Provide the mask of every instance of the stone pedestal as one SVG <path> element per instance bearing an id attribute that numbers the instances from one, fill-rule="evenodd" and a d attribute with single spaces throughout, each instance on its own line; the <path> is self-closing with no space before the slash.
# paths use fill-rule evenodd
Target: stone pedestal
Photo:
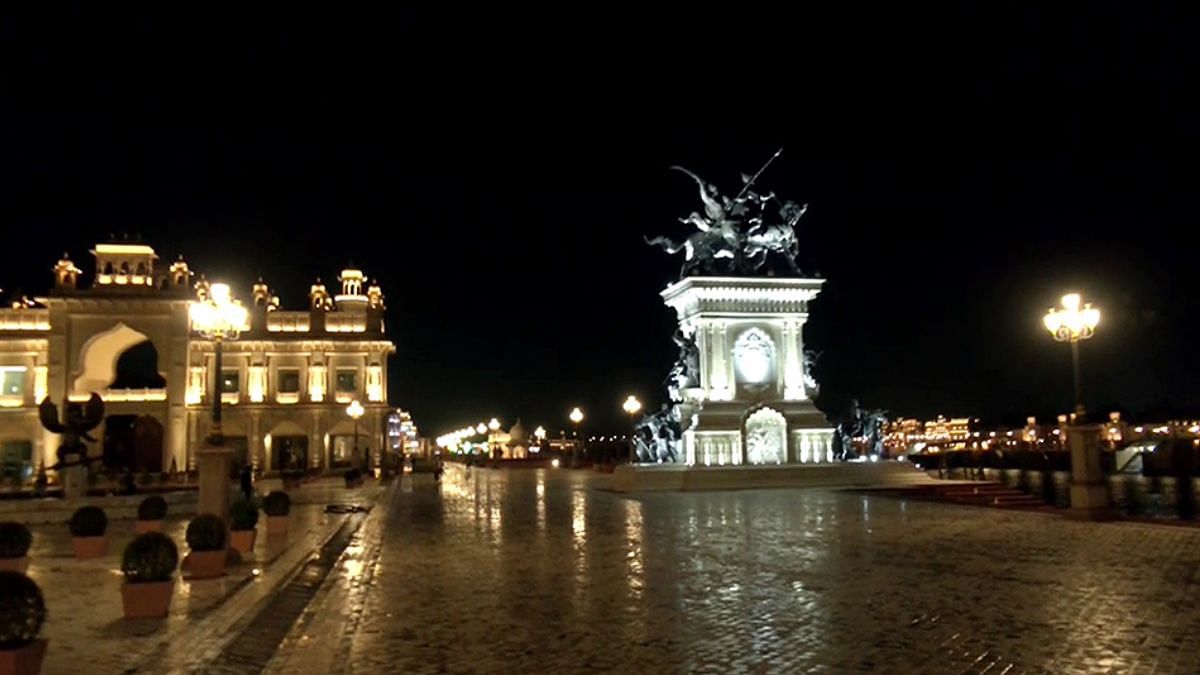
<path id="1" fill-rule="evenodd" d="M 829 461 L 833 428 L 811 401 L 805 369 L 803 329 L 808 317 L 808 303 L 817 298 L 824 280 L 813 278 L 757 277 L 686 277 L 661 292 L 662 299 L 677 313 L 680 334 L 694 346 L 695 362 L 688 364 L 692 376 L 680 393 L 679 419 L 683 432 L 682 463 L 693 466 L 775 465 Z"/>
<path id="2" fill-rule="evenodd" d="M 1105 519 L 1112 518 L 1106 477 L 1101 466 L 1100 428 L 1095 425 L 1070 426 L 1067 430 L 1068 447 L 1071 453 L 1072 474 L 1070 488 L 1070 502 L 1073 516 L 1088 519 Z"/>
<path id="3" fill-rule="evenodd" d="M 199 492 L 197 513 L 211 513 L 219 516 L 223 519 L 228 520 L 231 489 L 230 473 L 233 459 L 233 449 L 225 446 L 206 445 L 197 450 Z"/>
<path id="4" fill-rule="evenodd" d="M 84 465 L 73 465 L 63 468 L 60 473 L 65 498 L 69 500 L 82 499 L 86 497 L 88 486 L 88 468 Z M 81 455 L 72 453 L 64 455 L 65 462 L 71 464 L 80 461 Z"/>

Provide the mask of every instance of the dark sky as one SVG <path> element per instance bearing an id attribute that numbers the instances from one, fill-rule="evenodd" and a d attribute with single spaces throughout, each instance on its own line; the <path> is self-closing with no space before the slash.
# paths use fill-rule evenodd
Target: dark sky
<path id="1" fill-rule="evenodd" d="M 696 207 L 694 185 L 667 167 L 679 163 L 728 188 L 782 146 L 785 153 L 763 178 L 763 186 L 811 206 L 801 223 L 802 263 L 829 278 L 805 336 L 823 355 L 818 371 L 829 411 L 852 397 L 900 415 L 969 414 L 989 418 L 1059 411 L 1070 405 L 1069 351 L 1044 334 L 1039 317 L 1065 290 L 1078 290 L 1105 312 L 1098 336 L 1083 347 L 1084 381 L 1090 407 L 1198 408 L 1196 194 L 1200 123 L 1192 21 L 1170 10 L 1091 3 L 1068 10 L 972 7 L 943 10 L 849 8 L 846 14 L 783 15 L 698 9 L 662 18 L 645 13 L 446 9 L 347 13 L 296 13 L 290 8 L 122 17 L 82 10 L 1 20 L 0 191 L 0 287 L 44 293 L 52 263 L 64 248 L 87 268 L 89 246 L 112 232 L 139 233 L 165 257 L 183 252 L 196 269 L 243 286 L 262 274 L 289 307 L 300 308 L 313 277 L 331 278 L 350 260 L 382 280 L 398 352 L 391 364 L 391 397 L 433 434 L 495 415 L 559 429 L 570 406 L 583 405 L 595 430 L 615 430 L 628 392 L 656 404 L 672 355 L 672 316 L 657 297 L 679 263 L 642 245 L 641 235 L 685 233 L 675 219 Z"/>

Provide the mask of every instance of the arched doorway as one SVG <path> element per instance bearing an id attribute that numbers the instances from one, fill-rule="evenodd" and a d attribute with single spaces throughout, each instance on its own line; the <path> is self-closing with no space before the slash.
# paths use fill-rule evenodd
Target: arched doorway
<path id="1" fill-rule="evenodd" d="M 140 473 L 160 473 L 163 469 L 163 425 L 155 418 L 148 415 L 110 415 L 105 418 L 105 430 L 103 439 L 104 465 L 110 469 L 125 470 Z"/>
<path id="2" fill-rule="evenodd" d="M 746 418 L 744 432 L 746 447 L 747 464 L 783 464 L 787 457 L 787 422 L 782 414 L 772 408 L 764 406 L 753 412 Z"/>

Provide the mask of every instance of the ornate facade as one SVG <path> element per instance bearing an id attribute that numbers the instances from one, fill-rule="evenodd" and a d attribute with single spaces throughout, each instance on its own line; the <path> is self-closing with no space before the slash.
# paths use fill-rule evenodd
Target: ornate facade
<path id="1" fill-rule="evenodd" d="M 197 281 L 182 258 L 164 267 L 151 247 L 139 243 L 98 244 L 93 251 L 95 269 L 91 286 L 81 286 L 83 272 L 65 255 L 54 267 L 54 287 L 46 297 L 23 299 L 0 311 L 0 460 L 9 476 L 55 464 L 55 440 L 38 423 L 37 406 L 42 399 L 80 401 L 97 391 L 105 401 L 106 419 L 91 450 L 110 466 L 145 473 L 195 468 L 195 451 L 210 431 L 215 369 L 219 365 L 224 435 L 243 461 L 267 472 L 290 468 L 322 470 L 350 464 L 354 448 L 370 449 L 372 466 L 385 446 L 387 407 L 387 356 L 396 350 L 385 334 L 383 293 L 358 270 L 346 269 L 339 276 L 340 291 L 331 295 L 319 280 L 311 286 L 307 310 L 281 311 L 278 299 L 260 279 L 245 297 L 250 320 L 238 340 L 224 342 L 222 363 L 216 365 L 213 344 L 191 329 L 188 305 L 209 287 L 203 279 Z M 346 404 L 358 399 L 367 411 L 357 423 L 346 415 Z"/>

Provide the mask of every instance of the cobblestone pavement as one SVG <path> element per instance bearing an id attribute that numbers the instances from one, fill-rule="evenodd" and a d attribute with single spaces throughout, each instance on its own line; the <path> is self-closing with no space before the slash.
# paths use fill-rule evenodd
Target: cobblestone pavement
<path id="1" fill-rule="evenodd" d="M 217 580 L 187 580 L 178 574 L 169 617 L 164 620 L 124 620 L 122 614 L 120 560 L 125 546 L 134 536 L 132 520 L 112 520 L 109 524 L 110 547 L 108 557 L 81 562 L 73 558 L 70 536 L 65 524 L 31 526 L 34 537 L 28 574 L 41 586 L 47 606 L 47 620 L 41 635 L 50 641 L 42 672 L 46 675 L 81 672 L 98 674 L 190 670 L 188 666 L 219 648 L 238 618 L 259 601 L 344 517 L 323 514 L 323 503 L 348 499 L 370 500 L 379 489 L 373 486 L 351 493 L 332 484 L 293 491 L 295 502 L 287 538 L 267 538 L 262 519 L 254 555 Z M 178 544 L 181 558 L 187 551 L 184 535 L 187 519 L 169 517 L 163 530 Z"/>
<path id="2" fill-rule="evenodd" d="M 268 669 L 270 673 L 575 672 L 1190 673 L 1200 672 L 1200 611 L 1200 533 L 1193 529 L 1126 523 L 1093 524 L 1044 515 L 875 498 L 860 494 L 786 490 L 650 495 L 633 499 L 593 489 L 603 477 L 564 471 L 465 471 L 456 465 L 442 484 L 408 484 L 376 510 Z"/>

